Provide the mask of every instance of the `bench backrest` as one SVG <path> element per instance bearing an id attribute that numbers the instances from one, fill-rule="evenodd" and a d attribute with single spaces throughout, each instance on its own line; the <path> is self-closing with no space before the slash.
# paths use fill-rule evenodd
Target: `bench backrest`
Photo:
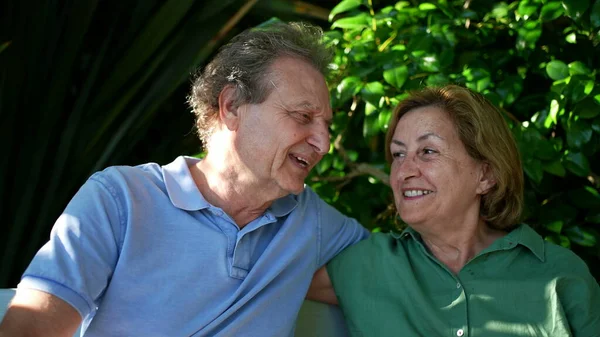
<path id="1" fill-rule="evenodd" d="M 349 337 L 341 311 L 337 306 L 328 305 L 316 302 L 306 300 L 301 308 L 296 324 L 295 337 Z M 3 317 L 8 305 L 15 293 L 15 289 L 0 289 L 0 322 Z M 79 335 L 78 331 L 75 336 Z"/>

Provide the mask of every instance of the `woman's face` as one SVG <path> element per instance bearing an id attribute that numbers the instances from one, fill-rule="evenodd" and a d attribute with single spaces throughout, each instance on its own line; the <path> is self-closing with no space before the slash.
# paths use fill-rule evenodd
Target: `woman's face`
<path id="1" fill-rule="evenodd" d="M 455 126 L 447 113 L 439 108 L 431 106 L 411 110 L 400 119 L 396 127 L 390 148 L 393 158 L 391 170 L 391 183 L 397 209 L 402 220 L 413 227 L 425 224 L 440 226 L 463 223 L 468 220 L 479 219 L 480 196 L 486 192 L 493 184 L 492 180 L 488 179 L 487 166 L 469 156 L 457 133 Z"/>

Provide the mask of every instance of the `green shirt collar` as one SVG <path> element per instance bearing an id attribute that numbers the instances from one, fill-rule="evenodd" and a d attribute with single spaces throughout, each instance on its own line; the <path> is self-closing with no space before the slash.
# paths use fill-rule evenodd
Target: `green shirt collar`
<path id="1" fill-rule="evenodd" d="M 525 224 L 521 224 L 510 232 L 504 237 L 499 239 L 486 249 L 490 251 L 503 250 L 509 250 L 515 247 L 519 244 L 529 249 L 540 261 L 545 262 L 544 239 L 529 226 Z M 406 239 L 411 238 L 421 242 L 421 238 L 420 234 L 410 227 L 408 227 L 400 233 L 392 232 L 391 236 L 397 239 Z"/>

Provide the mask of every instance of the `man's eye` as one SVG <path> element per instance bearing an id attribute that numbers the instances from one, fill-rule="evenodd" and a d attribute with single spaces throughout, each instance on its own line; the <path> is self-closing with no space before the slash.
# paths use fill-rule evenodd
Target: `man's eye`
<path id="1" fill-rule="evenodd" d="M 311 118 L 310 114 L 303 112 L 295 112 L 296 117 L 302 122 L 306 123 L 310 122 Z"/>

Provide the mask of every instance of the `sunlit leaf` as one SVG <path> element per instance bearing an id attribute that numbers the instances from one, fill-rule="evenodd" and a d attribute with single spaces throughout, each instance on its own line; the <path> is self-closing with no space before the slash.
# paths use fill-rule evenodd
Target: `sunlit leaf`
<path id="1" fill-rule="evenodd" d="M 554 60 L 554 61 L 549 62 L 546 67 L 546 71 L 549 77 L 554 80 L 560 80 L 565 78 L 569 76 L 569 69 L 567 65 L 563 62 L 558 60 Z"/>
<path id="2" fill-rule="evenodd" d="M 569 72 L 570 75 L 588 75 L 592 72 L 590 70 L 583 62 L 579 61 L 575 61 L 568 64 Z"/>
<path id="3" fill-rule="evenodd" d="M 391 85 L 400 90 L 408 77 L 408 67 L 404 65 L 383 71 L 383 76 L 387 83 L 391 84 Z"/>
<path id="4" fill-rule="evenodd" d="M 331 11 L 329 15 L 329 21 L 331 21 L 335 16 L 336 15 L 344 12 L 349 11 L 358 7 L 362 4 L 362 0 L 344 0 L 340 2 L 339 2 Z"/>
<path id="5" fill-rule="evenodd" d="M 549 21 L 554 20 L 561 16 L 564 12 L 564 8 L 562 5 L 561 1 L 550 1 L 543 5 L 540 17 L 541 17 L 543 21 Z"/>
<path id="6" fill-rule="evenodd" d="M 370 21 L 371 19 L 369 15 L 365 13 L 361 13 L 357 15 L 352 17 L 347 17 L 336 20 L 332 25 L 332 28 L 353 29 L 360 29 L 369 27 Z"/>

